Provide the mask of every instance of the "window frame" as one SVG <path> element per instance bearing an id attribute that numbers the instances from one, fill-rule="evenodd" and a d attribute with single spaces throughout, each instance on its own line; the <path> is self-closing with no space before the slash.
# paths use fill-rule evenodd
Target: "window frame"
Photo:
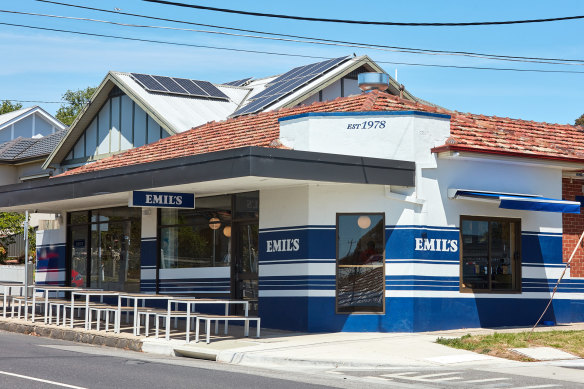
<path id="1" fill-rule="evenodd" d="M 521 218 L 513 218 L 467 215 L 460 215 L 459 226 L 459 293 L 492 294 L 522 294 L 522 248 L 521 244 L 522 238 Z M 488 277 L 489 289 L 475 289 L 464 286 L 463 269 L 464 246 L 463 235 L 463 220 L 478 221 L 485 221 L 489 222 L 488 253 L 489 269 L 491 269 L 491 231 L 490 222 L 512 222 L 516 223 L 516 241 L 515 243 L 517 247 L 518 259 L 511 258 L 512 264 L 515 271 L 512 275 L 517 286 L 515 289 L 502 290 L 492 288 L 492 281 L 490 276 Z"/>
<path id="2" fill-rule="evenodd" d="M 386 266 L 386 237 L 385 216 L 385 212 L 347 212 L 343 213 L 336 213 L 335 236 L 335 250 L 336 254 L 335 261 L 335 313 L 339 315 L 385 315 L 386 311 Z M 382 306 L 381 311 L 352 311 L 354 312 L 339 311 L 338 300 L 338 288 L 339 266 L 339 221 L 341 216 L 358 216 L 381 216 L 382 220 L 383 232 L 382 236 L 383 238 L 382 246 L 383 248 L 382 252 L 383 264 L 381 265 L 383 272 L 382 291 L 383 289 Z"/>

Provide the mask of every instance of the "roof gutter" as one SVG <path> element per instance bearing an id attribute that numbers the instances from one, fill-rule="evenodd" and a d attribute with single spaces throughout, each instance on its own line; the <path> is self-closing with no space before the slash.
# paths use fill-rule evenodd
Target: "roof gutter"
<path id="1" fill-rule="evenodd" d="M 485 154 L 506 156 L 544 160 L 558 161 L 562 162 L 584 164 L 584 158 L 579 158 L 557 157 L 524 153 L 518 152 L 502 151 L 481 149 L 477 149 L 472 147 L 456 145 L 442 145 L 431 149 L 431 152 L 436 154 L 446 152 L 465 152 L 481 154 Z"/>

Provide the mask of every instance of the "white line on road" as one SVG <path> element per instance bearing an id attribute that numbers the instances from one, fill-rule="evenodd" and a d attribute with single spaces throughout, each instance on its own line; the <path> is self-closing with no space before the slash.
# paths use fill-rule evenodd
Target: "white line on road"
<path id="1" fill-rule="evenodd" d="M 418 379 L 424 379 L 436 377 L 445 376 L 456 374 L 459 374 L 459 372 L 449 372 L 445 373 L 441 373 L 429 374 L 415 377 Z"/>
<path id="2" fill-rule="evenodd" d="M 526 386 L 510 388 L 513 389 L 533 389 L 546 388 L 557 387 L 561 387 L 561 385 L 552 384 L 548 384 L 546 385 L 542 385 Z"/>
<path id="3" fill-rule="evenodd" d="M 446 376 L 456 374 L 460 374 L 460 372 L 450 372 L 442 373 L 426 374 L 418 376 L 409 376 L 410 374 L 414 373 L 421 373 L 419 372 L 404 372 L 406 373 L 385 374 L 381 377 L 396 378 L 409 381 L 428 382 L 432 382 L 436 383 L 438 382 L 458 380 L 463 379 L 459 376 L 449 377 L 443 377 Z"/>
<path id="4" fill-rule="evenodd" d="M 503 378 L 495 378 L 481 379 L 471 380 L 460 382 L 463 383 L 480 383 L 489 382 L 506 380 L 510 380 L 510 378 L 505 378 L 501 377 Z"/>
<path id="5" fill-rule="evenodd" d="M 19 378 L 35 381 L 46 383 L 53 385 L 69 388 L 76 389 L 87 389 L 87 388 L 71 385 L 66 384 L 53 381 L 46 380 L 22 375 L 3 371 L 0 371 L 0 374 L 2 374 Z"/>
<path id="6" fill-rule="evenodd" d="M 391 379 L 374 376 L 365 376 L 364 379 L 372 381 L 380 382 L 384 382 L 384 383 L 392 381 Z"/>
<path id="7" fill-rule="evenodd" d="M 400 378 L 409 375 L 418 373 L 420 372 L 413 372 L 412 371 L 408 372 L 395 373 L 387 374 L 383 374 L 380 376 L 385 377 L 390 377 L 388 378 L 395 377 Z"/>

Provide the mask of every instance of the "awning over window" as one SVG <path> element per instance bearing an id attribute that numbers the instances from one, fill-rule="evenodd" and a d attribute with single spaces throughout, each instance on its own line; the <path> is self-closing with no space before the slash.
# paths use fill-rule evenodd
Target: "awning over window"
<path id="1" fill-rule="evenodd" d="M 571 213 L 579 214 L 581 205 L 580 202 L 547 198 L 535 195 L 505 193 L 465 190 L 459 189 L 449 189 L 449 197 L 455 199 L 463 199 L 485 201 L 498 203 L 499 208 L 510 209 L 536 211 Z"/>

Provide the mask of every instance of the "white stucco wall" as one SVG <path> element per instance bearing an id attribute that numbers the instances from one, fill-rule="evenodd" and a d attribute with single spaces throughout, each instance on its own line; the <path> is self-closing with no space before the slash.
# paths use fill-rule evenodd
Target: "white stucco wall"
<path id="1" fill-rule="evenodd" d="M 379 158 L 412 161 L 420 163 L 429 163 L 434 160 L 429 150 L 433 147 L 444 144 L 450 133 L 449 119 L 442 117 L 428 117 L 417 114 L 407 113 L 390 113 L 377 112 L 369 114 L 363 113 L 340 113 L 303 115 L 299 117 L 280 121 L 280 139 L 284 145 L 297 150 Z"/>

